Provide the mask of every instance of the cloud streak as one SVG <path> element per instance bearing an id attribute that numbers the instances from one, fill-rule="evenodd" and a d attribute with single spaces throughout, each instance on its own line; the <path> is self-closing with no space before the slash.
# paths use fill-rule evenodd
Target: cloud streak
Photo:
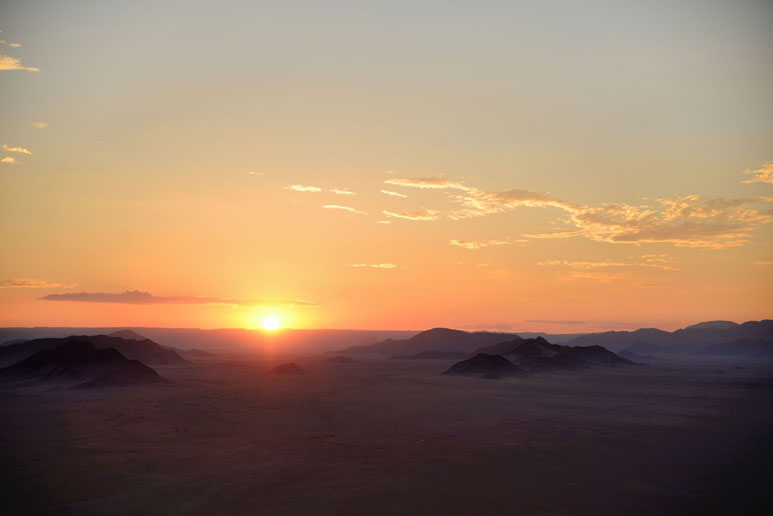
<path id="1" fill-rule="evenodd" d="M 381 190 L 381 194 L 382 193 L 389 196 L 404 198 L 407 198 L 408 196 L 404 194 L 398 192 L 387 190 Z"/>
<path id="2" fill-rule="evenodd" d="M 434 210 L 421 209 L 419 210 L 415 210 L 400 212 L 395 212 L 384 210 L 381 212 L 389 217 L 417 221 L 432 221 L 440 219 L 439 212 Z"/>
<path id="3" fill-rule="evenodd" d="M 353 264 L 347 265 L 348 267 L 363 268 L 369 268 L 390 269 L 394 269 L 398 267 L 395 263 L 379 263 L 377 264 Z"/>
<path id="4" fill-rule="evenodd" d="M 0 71 L 24 70 L 25 71 L 40 72 L 39 68 L 25 66 L 22 64 L 20 59 L 5 55 L 0 55 Z"/>
<path id="5" fill-rule="evenodd" d="M 445 218 L 457 220 L 508 212 L 520 207 L 560 209 L 566 216 L 565 223 L 573 227 L 557 232 L 525 234 L 524 237 L 532 239 L 582 237 L 595 241 L 616 244 L 670 243 L 680 247 L 696 247 L 718 249 L 740 246 L 749 242 L 750 232 L 759 225 L 770 222 L 773 212 L 768 206 L 762 208 L 761 204 L 769 204 L 773 199 L 768 197 L 750 197 L 730 199 L 694 195 L 650 200 L 647 204 L 605 203 L 599 206 L 590 206 L 557 199 L 546 193 L 517 189 L 489 192 L 440 176 L 425 178 L 395 178 L 384 181 L 389 184 L 417 188 L 453 191 L 449 199 L 462 208 L 446 213 Z M 437 220 L 442 217 L 438 211 L 419 210 L 414 212 L 383 212 L 391 216 L 416 220 Z"/>
<path id="6" fill-rule="evenodd" d="M 285 188 L 287 189 L 299 192 L 319 192 L 323 190 L 319 187 L 313 186 L 308 186 L 304 185 L 294 184 Z"/>
<path id="7" fill-rule="evenodd" d="M 745 170 L 745 174 L 753 176 L 749 179 L 742 182 L 747 184 L 756 183 L 773 183 L 773 162 L 764 164 L 761 168 L 754 170 Z"/>
<path id="8" fill-rule="evenodd" d="M 8 156 L 1 159 L 0 158 L 0 163 L 16 164 L 20 163 L 13 157 Z"/>
<path id="9" fill-rule="evenodd" d="M 323 205 L 322 207 L 325 209 L 330 209 L 347 211 L 350 212 L 363 215 L 368 215 L 368 213 L 364 211 L 358 210 L 354 208 L 346 206 L 338 205 Z"/>
<path id="10" fill-rule="evenodd" d="M 21 153 L 22 154 L 30 155 L 33 153 L 32 152 L 25 148 L 21 147 L 10 147 L 6 144 L 2 144 L 2 149 L 9 152 Z"/>
<path id="11" fill-rule="evenodd" d="M 13 278 L 15 279 L 4 280 L 0 280 L 0 288 L 30 288 L 34 289 L 51 288 L 73 288 L 78 284 L 70 284 L 50 282 L 45 280 L 33 278 Z"/>
<path id="12" fill-rule="evenodd" d="M 84 292 L 76 293 L 52 294 L 39 298 L 42 300 L 64 302 L 109 303 L 140 305 L 174 304 L 234 305 L 243 306 L 318 306 L 318 303 L 301 300 L 237 300 L 212 297 L 192 296 L 156 296 L 150 293 L 136 290 L 119 293 L 90 293 Z"/>

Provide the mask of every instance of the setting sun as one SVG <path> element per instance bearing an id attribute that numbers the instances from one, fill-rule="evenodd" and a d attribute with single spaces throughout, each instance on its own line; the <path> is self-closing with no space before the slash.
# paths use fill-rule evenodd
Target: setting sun
<path id="1" fill-rule="evenodd" d="M 277 330 L 280 326 L 280 322 L 277 316 L 270 315 L 265 317 L 262 322 L 263 329 L 268 330 Z"/>

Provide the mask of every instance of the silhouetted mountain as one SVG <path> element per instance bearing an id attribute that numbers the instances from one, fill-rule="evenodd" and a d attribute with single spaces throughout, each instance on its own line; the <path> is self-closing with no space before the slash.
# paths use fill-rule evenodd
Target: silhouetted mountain
<path id="1" fill-rule="evenodd" d="M 454 359 L 465 358 L 469 354 L 462 351 L 445 351 L 427 350 L 411 355 L 400 355 L 389 357 L 392 359 L 404 360 L 411 359 Z"/>
<path id="2" fill-rule="evenodd" d="M 294 363 L 293 362 L 289 363 L 280 364 L 270 371 L 276 374 L 304 374 L 307 372 Z"/>
<path id="3" fill-rule="evenodd" d="M 134 327 L 132 330 L 164 347 L 172 347 L 177 350 L 185 350 L 193 348 L 220 354 L 229 353 L 258 353 L 279 348 L 287 352 L 324 352 L 348 346 L 367 345 L 387 338 L 404 339 L 419 333 L 415 331 L 323 329 L 286 329 L 276 332 L 238 328 L 212 329 L 183 328 Z M 19 339 L 62 338 L 71 335 L 106 335 L 127 328 L 122 327 L 74 328 L 70 327 L 0 327 L 0 342 Z"/>
<path id="4" fill-rule="evenodd" d="M 662 352 L 675 353 L 693 353 L 710 345 L 731 342 L 744 339 L 763 340 L 773 340 L 773 320 L 763 320 L 761 321 L 749 321 L 742 324 L 737 324 L 727 321 L 714 321 L 706 323 L 701 323 L 671 332 L 654 329 L 640 329 L 632 332 L 618 331 L 606 332 L 586 335 L 571 340 L 565 344 L 576 346 L 600 345 L 614 351 L 622 350 L 639 343 L 653 344 L 665 348 Z"/>
<path id="5" fill-rule="evenodd" d="M 197 349 L 181 350 L 175 347 L 174 351 L 186 358 L 206 358 L 218 356 L 216 354 L 201 350 Z"/>
<path id="6" fill-rule="evenodd" d="M 124 329 L 126 330 L 121 330 L 108 334 L 108 336 L 121 338 L 131 340 L 145 340 L 145 337 L 130 329 Z"/>
<path id="7" fill-rule="evenodd" d="M 332 363 L 347 364 L 353 363 L 354 361 L 352 358 L 340 355 L 337 355 L 326 359 L 326 362 Z"/>
<path id="8" fill-rule="evenodd" d="M 637 355 L 648 354 L 653 354 L 663 353 L 667 349 L 661 346 L 647 342 L 638 341 L 624 349 L 620 354 L 622 355 L 623 352 L 633 353 Z"/>
<path id="9" fill-rule="evenodd" d="M 641 355 L 635 352 L 627 350 L 625 350 L 617 354 L 624 358 L 635 362 L 646 361 L 657 360 L 657 357 L 650 355 Z"/>
<path id="10" fill-rule="evenodd" d="M 138 360 L 146 364 L 155 365 L 164 365 L 183 364 L 187 362 L 174 351 L 163 348 L 149 339 L 139 340 L 130 340 L 119 337 L 114 337 L 102 335 L 94 336 L 71 336 L 62 338 L 35 339 L 16 344 L 0 347 L 0 366 L 13 364 L 22 360 L 41 350 L 52 349 L 64 343 L 76 340 L 90 343 L 96 348 L 102 349 L 109 348 L 115 349 L 130 360 Z"/>
<path id="11" fill-rule="evenodd" d="M 549 343 L 548 341 L 540 337 L 533 339 L 523 339 L 517 337 L 513 340 L 478 349 L 475 353 L 502 355 L 522 369 L 531 372 L 554 370 L 577 370 L 594 366 L 631 365 L 631 362 L 611 352 L 600 346 L 574 347 Z"/>
<path id="12" fill-rule="evenodd" d="M 483 353 L 479 353 L 473 357 L 456 363 L 442 374 L 455 375 L 474 376 L 493 379 L 507 377 L 525 375 L 524 371 L 512 363 L 501 355 L 491 355 Z"/>
<path id="13" fill-rule="evenodd" d="M 697 329 L 701 330 L 706 329 L 718 329 L 720 330 L 729 329 L 740 325 L 737 323 L 730 321 L 716 320 L 718 321 L 708 321 L 685 327 L 684 330 L 693 330 Z"/>
<path id="14" fill-rule="evenodd" d="M 160 382 L 164 380 L 151 368 L 136 360 L 130 360 L 114 349 L 96 349 L 90 342 L 74 339 L 70 339 L 51 349 L 44 349 L 37 351 L 31 356 L 9 367 L 0 369 L 0 381 L 29 384 L 50 383 L 77 388 L 90 387 L 121 386 Z"/>
<path id="15" fill-rule="evenodd" d="M 361 352 L 394 355 L 407 355 L 414 354 L 424 351 L 460 351 L 468 353 L 480 347 L 497 343 L 514 337 L 514 334 L 502 333 L 478 332 L 468 332 L 444 328 L 434 328 L 417 334 L 408 339 L 400 340 L 389 339 L 366 346 L 357 346 L 344 349 L 340 352 L 356 353 Z"/>
<path id="16" fill-rule="evenodd" d="M 769 340 L 760 340 L 745 339 L 736 341 L 725 343 L 711 345 L 693 353 L 697 355 L 712 356 L 743 356 L 759 358 L 773 357 L 773 341 Z"/>

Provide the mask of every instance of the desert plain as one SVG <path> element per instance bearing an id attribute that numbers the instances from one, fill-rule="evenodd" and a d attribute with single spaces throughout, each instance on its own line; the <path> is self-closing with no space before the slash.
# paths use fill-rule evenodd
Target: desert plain
<path id="1" fill-rule="evenodd" d="M 329 361 L 330 355 L 212 356 L 187 365 L 155 367 L 167 381 L 161 384 L 83 390 L 0 389 L 0 453 L 3 514 L 80 515 L 334 514 L 339 515 L 468 514 L 603 515 L 720 514 L 760 514 L 765 510 L 773 460 L 773 362 L 742 358 L 673 357 L 634 367 L 618 367 L 494 380 L 442 375 L 454 360 L 393 360 L 363 356 L 344 364 Z M 272 374 L 274 366 L 292 359 L 305 374 Z"/>

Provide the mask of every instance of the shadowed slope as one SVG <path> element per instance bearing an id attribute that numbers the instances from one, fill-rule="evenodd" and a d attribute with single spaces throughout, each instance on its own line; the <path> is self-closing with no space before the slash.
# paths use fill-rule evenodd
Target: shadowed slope
<path id="1" fill-rule="evenodd" d="M 525 372 L 505 358 L 499 355 L 491 355 L 483 353 L 479 353 L 472 358 L 458 362 L 442 374 L 452 375 L 475 376 L 492 379 L 523 375 Z"/>
<path id="2" fill-rule="evenodd" d="M 9 365 L 20 361 L 41 350 L 52 349 L 65 343 L 73 341 L 90 342 L 94 347 L 99 349 L 112 348 L 118 351 L 127 358 L 133 360 L 138 360 L 146 364 L 155 365 L 171 365 L 188 363 L 180 355 L 173 350 L 166 349 L 149 339 L 139 340 L 129 340 L 124 338 L 101 335 L 94 336 L 73 336 L 61 338 L 36 339 L 8 346 L 0 347 L 0 365 Z"/>
<path id="3" fill-rule="evenodd" d="M 135 360 L 129 360 L 114 349 L 97 349 L 90 343 L 86 341 L 70 340 L 54 348 L 37 351 L 31 356 L 9 367 L 0 370 L 0 381 L 30 384 L 50 383 L 74 388 L 116 386 L 121 386 L 160 382 L 164 380 L 151 368 Z"/>

